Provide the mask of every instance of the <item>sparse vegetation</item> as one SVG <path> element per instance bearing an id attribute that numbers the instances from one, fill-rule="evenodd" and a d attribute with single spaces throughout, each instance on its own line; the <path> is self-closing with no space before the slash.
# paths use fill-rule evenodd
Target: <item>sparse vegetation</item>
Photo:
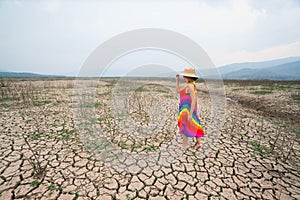
<path id="1" fill-rule="evenodd" d="M 74 198 L 73 199 L 73 200 L 77 200 L 79 198 L 78 191 L 76 191 L 75 194 Z"/>
<path id="2" fill-rule="evenodd" d="M 259 155 L 261 156 L 266 155 L 270 153 L 270 150 L 266 147 L 261 146 L 258 142 L 254 141 L 249 141 L 250 146 L 251 144 L 251 148 L 253 151 L 254 152 L 250 155 L 253 157 L 257 156 L 255 155 Z"/>
<path id="3" fill-rule="evenodd" d="M 40 181 L 36 180 L 35 180 L 31 182 L 31 186 L 34 187 L 36 187 L 40 185 Z"/>
<path id="4" fill-rule="evenodd" d="M 292 94 L 291 96 L 293 100 L 295 100 L 300 101 L 300 94 L 299 93 L 297 94 Z"/>
<path id="5" fill-rule="evenodd" d="M 10 97 L 7 98 L 0 98 L 0 102 L 9 101 L 13 101 L 18 100 Z"/>
<path id="6" fill-rule="evenodd" d="M 155 147 L 152 145 L 148 146 L 146 146 L 145 149 L 147 151 L 154 151 Z"/>
<path id="7" fill-rule="evenodd" d="M 271 94 L 272 92 L 273 91 L 260 90 L 259 91 L 249 92 L 252 94 L 258 95 Z"/>

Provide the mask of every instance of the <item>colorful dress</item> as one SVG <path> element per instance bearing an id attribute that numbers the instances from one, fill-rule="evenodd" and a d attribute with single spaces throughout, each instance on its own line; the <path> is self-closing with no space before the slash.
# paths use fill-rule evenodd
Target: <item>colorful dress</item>
<path id="1" fill-rule="evenodd" d="M 180 90 L 180 99 L 178 117 L 178 125 L 181 135 L 182 133 L 187 137 L 202 137 L 204 136 L 204 132 L 199 118 L 197 112 L 197 97 L 196 99 L 196 103 L 192 117 L 192 118 L 189 122 L 188 117 L 190 111 L 191 105 L 192 100 L 189 94 L 186 93 L 187 86 Z M 194 84 L 194 91 L 195 95 L 197 94 L 195 81 L 191 83 L 188 84 Z"/>

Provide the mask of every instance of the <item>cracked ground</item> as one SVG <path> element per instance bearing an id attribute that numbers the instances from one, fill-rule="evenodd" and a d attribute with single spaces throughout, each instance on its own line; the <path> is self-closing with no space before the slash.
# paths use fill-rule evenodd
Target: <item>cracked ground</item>
<path id="1" fill-rule="evenodd" d="M 178 98 L 174 93 L 175 81 L 160 80 L 150 84 L 140 84 L 124 103 L 115 89 L 117 84 L 115 80 L 94 80 L 95 97 L 87 102 L 77 101 L 78 94 L 74 93 L 74 80 L 8 80 L 1 85 L 0 168 L 0 199 L 97 199 L 101 200 L 112 199 L 228 199 L 288 199 L 300 199 L 299 109 L 299 83 L 260 83 L 254 84 L 235 82 L 225 82 L 226 95 L 226 109 L 220 133 L 213 135 L 212 121 L 217 118 L 211 114 L 211 101 L 209 91 L 203 82 L 197 83 L 198 93 L 199 113 L 206 132 L 202 148 L 197 152 L 190 148 L 183 150 L 177 147 L 173 139 L 178 137 L 176 125 Z M 73 121 L 78 116 L 87 120 L 78 122 L 80 127 Z M 208 137 L 215 137 L 214 143 L 209 145 Z M 97 131 L 100 127 L 103 133 L 100 138 Z M 190 146 L 194 145 L 194 140 L 190 138 Z M 128 111 L 127 115 L 122 115 L 123 110 Z M 81 93 L 80 97 L 90 95 Z M 95 114 L 90 117 L 93 109 Z M 264 93 L 260 91 L 272 91 Z"/>

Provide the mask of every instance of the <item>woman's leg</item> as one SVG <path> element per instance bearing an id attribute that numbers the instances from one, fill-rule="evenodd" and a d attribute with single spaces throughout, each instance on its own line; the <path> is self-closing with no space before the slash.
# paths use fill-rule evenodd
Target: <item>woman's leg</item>
<path id="1" fill-rule="evenodd" d="M 182 147 L 186 148 L 188 145 L 188 137 L 187 137 L 183 134 L 182 133 L 183 142 Z"/>
<path id="2" fill-rule="evenodd" d="M 200 137 L 196 137 L 196 143 L 194 147 L 195 150 L 198 150 L 201 146 L 201 138 Z"/>
<path id="3" fill-rule="evenodd" d="M 180 147 L 187 148 L 188 146 L 188 138 L 182 133 L 180 133 L 182 137 L 183 141 L 181 145 L 180 146 Z"/>

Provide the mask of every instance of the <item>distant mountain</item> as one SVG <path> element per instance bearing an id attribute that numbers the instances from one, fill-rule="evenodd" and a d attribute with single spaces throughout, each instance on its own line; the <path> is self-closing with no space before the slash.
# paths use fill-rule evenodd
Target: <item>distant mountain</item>
<path id="1" fill-rule="evenodd" d="M 282 80 L 300 80 L 300 56 L 298 57 L 292 57 L 281 59 L 258 62 L 232 63 L 234 64 L 227 65 L 212 69 L 208 69 L 202 68 L 197 70 L 197 74 L 202 78 L 209 78 L 218 79 L 222 77 L 224 79 L 252 79 L 254 80 L 259 79 Z M 178 72 L 157 64 L 152 64 L 150 65 L 146 65 L 130 71 L 126 76 L 139 77 L 155 77 L 174 78 Z M 8 72 L 0 70 L 0 77 L 68 77 L 72 76 L 76 77 L 75 71 L 67 75 L 49 75 L 33 73 L 21 72 Z"/>
<path id="2" fill-rule="evenodd" d="M 277 73 L 281 73 L 286 74 L 284 73 L 290 74 L 294 74 L 298 76 L 300 75 L 300 60 L 297 61 L 288 63 L 287 63 L 271 67 L 265 69 L 267 69 L 273 71 Z"/>
<path id="3" fill-rule="evenodd" d="M 255 68 L 245 68 L 227 73 L 221 75 L 225 79 L 259 79 L 280 80 L 300 80 L 300 60 L 294 62 L 286 63 L 274 66 Z"/>
<path id="4" fill-rule="evenodd" d="M 288 63 L 291 63 L 300 60 L 300 56 L 296 57 L 291 57 L 280 59 L 266 61 L 258 62 L 253 62 L 235 63 L 231 64 L 222 66 L 217 68 L 221 74 L 224 74 L 236 71 L 243 69 L 259 69 L 277 66 Z"/>
<path id="5" fill-rule="evenodd" d="M 23 78 L 33 78 L 37 77 L 35 78 L 42 77 L 63 77 L 65 76 L 55 75 L 51 75 L 39 74 L 35 73 L 21 72 L 0 72 L 0 77 L 6 77 Z"/>

